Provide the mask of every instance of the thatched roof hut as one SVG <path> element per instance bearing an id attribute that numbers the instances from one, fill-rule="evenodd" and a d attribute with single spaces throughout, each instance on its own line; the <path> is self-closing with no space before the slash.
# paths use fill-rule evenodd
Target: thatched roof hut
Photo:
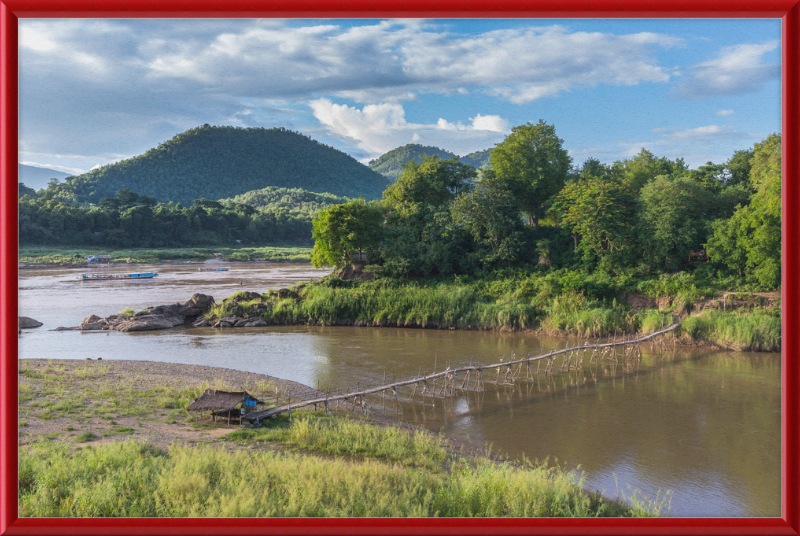
<path id="1" fill-rule="evenodd" d="M 216 412 L 227 412 L 229 420 L 232 413 L 245 413 L 249 410 L 255 409 L 257 405 L 262 405 L 266 403 L 256 398 L 245 391 L 239 392 L 230 392 L 211 389 L 207 389 L 200 397 L 196 399 L 188 406 L 187 410 L 200 412 L 205 411 L 210 411 L 216 415 L 221 414 Z"/>

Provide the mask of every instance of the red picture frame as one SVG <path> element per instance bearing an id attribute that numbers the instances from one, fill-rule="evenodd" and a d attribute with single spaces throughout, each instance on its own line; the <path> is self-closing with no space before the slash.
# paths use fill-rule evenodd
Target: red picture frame
<path id="1" fill-rule="evenodd" d="M 63 535 L 122 534 L 408 534 L 763 534 L 800 535 L 800 394 L 800 344 L 800 320 L 798 313 L 800 278 L 800 213 L 800 135 L 800 0 L 535 0 L 481 0 L 383 0 L 379 3 L 362 0 L 294 0 L 288 3 L 275 0 L 113 0 L 0 0 L 0 393 L 0 535 L 57 534 Z M 782 18 L 782 149 L 783 269 L 782 292 L 782 518 L 548 519 L 94 519 L 18 519 L 17 488 L 18 437 L 17 418 L 17 323 L 18 197 L 16 181 L 18 158 L 18 64 L 17 45 L 18 19 L 30 17 L 153 17 L 161 18 L 222 17 L 337 17 L 360 18 L 387 17 L 476 17 L 735 18 Z"/>

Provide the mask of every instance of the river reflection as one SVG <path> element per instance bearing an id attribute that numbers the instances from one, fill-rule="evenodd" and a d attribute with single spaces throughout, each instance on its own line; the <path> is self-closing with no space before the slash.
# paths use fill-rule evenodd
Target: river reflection
<path id="1" fill-rule="evenodd" d="M 494 451 L 514 458 L 555 459 L 574 469 L 579 463 L 586 476 L 585 488 L 604 490 L 607 496 L 630 495 L 632 487 L 653 498 L 659 490 L 673 490 L 672 516 L 780 516 L 780 355 L 772 354 L 716 352 L 693 349 L 652 355 L 643 347 L 644 358 L 614 367 L 587 364 L 579 371 L 515 382 L 512 386 L 486 384 L 486 392 L 470 392 L 448 399 L 425 399 L 425 404 L 402 402 L 410 393 L 400 393 L 403 420 L 481 444 L 491 444 Z M 25 333 L 20 340 L 20 357 L 66 358 L 141 359 L 218 366 L 273 375 L 325 389 L 379 381 L 387 374 L 404 379 L 454 360 L 478 356 L 483 361 L 565 345 L 564 341 L 517 333 L 376 328 L 290 326 L 226 330 L 206 328 L 180 329 L 148 333 L 88 333 L 43 331 L 59 325 L 75 325 L 91 314 L 112 315 L 128 305 L 138 309 L 151 305 L 185 300 L 194 292 L 204 292 L 220 299 L 239 289 L 262 291 L 325 275 L 305 265 L 242 269 L 216 279 L 209 275 L 177 271 L 148 287 L 110 287 L 87 289 L 80 283 L 59 283 L 78 272 L 21 273 L 20 313 L 45 322 L 45 327 Z M 380 403 L 372 403 L 372 411 L 380 410 Z"/>

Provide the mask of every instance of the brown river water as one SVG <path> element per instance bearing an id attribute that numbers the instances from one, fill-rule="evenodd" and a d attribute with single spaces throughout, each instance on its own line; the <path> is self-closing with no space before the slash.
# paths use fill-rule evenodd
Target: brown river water
<path id="1" fill-rule="evenodd" d="M 682 349 L 654 355 L 643 347 L 644 358 L 629 365 L 607 366 L 584 365 L 583 370 L 504 386 L 487 383 L 486 390 L 446 399 L 426 400 L 426 404 L 401 402 L 402 420 L 491 448 L 514 459 L 550 459 L 585 472 L 584 488 L 603 491 L 609 497 L 637 495 L 652 497 L 671 490 L 670 515 L 682 517 L 780 516 L 781 374 L 779 354 Z M 568 341 L 528 334 L 443 330 L 302 326 L 232 329 L 193 328 L 140 333 L 92 333 L 48 331 L 60 326 L 75 326 L 92 313 L 103 317 L 123 310 L 184 301 L 198 291 L 219 300 L 241 290 L 261 292 L 324 276 L 329 272 L 306 265 L 233 265 L 230 272 L 198 272 L 196 265 L 158 266 L 158 279 L 122 282 L 80 282 L 75 279 L 86 269 L 21 269 L 19 280 L 20 313 L 45 323 L 41 328 L 25 331 L 19 341 L 20 358 L 80 359 L 93 358 L 161 361 L 223 367 L 271 375 L 326 389 L 382 381 L 385 374 L 401 380 L 449 361 L 478 356 L 484 361 L 563 345 Z M 121 267 L 111 272 L 132 271 Z"/>

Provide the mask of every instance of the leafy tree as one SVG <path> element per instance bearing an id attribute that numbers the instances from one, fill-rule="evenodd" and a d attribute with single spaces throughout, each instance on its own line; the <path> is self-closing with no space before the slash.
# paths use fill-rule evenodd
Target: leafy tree
<path id="1" fill-rule="evenodd" d="M 752 165 L 753 149 L 736 151 L 732 157 L 725 163 L 726 173 L 726 185 L 739 185 L 744 187 L 751 188 L 749 180 L 749 176 Z"/>
<path id="2" fill-rule="evenodd" d="M 527 216 L 529 224 L 538 227 L 539 221 L 546 211 L 546 203 L 548 199 L 559 192 L 567 179 L 571 163 L 571 159 L 563 146 L 563 140 L 557 137 L 554 127 L 541 120 L 535 125 L 530 123 L 512 128 L 511 134 L 493 149 L 491 155 L 491 166 L 499 178 L 508 183 L 516 196 L 522 210 Z"/>
<path id="3" fill-rule="evenodd" d="M 702 184 L 690 177 L 685 176 L 674 178 L 666 176 L 660 176 L 642 188 L 639 197 L 638 226 L 639 242 L 642 246 L 645 260 L 652 267 L 663 270 L 677 270 L 681 264 L 689 261 L 692 253 L 701 249 L 706 237 L 707 227 L 703 222 L 710 209 L 711 201 L 711 193 L 703 188 Z"/>
<path id="4" fill-rule="evenodd" d="M 374 204 L 369 204 L 362 198 L 344 204 L 334 205 L 321 211 L 312 223 L 313 227 L 312 233 L 315 243 L 311 258 L 314 267 L 333 266 L 338 268 L 351 263 L 353 255 L 358 252 L 359 261 L 364 251 L 376 247 L 380 239 L 382 228 L 383 214 L 379 207 Z"/>
<path id="5" fill-rule="evenodd" d="M 26 195 L 33 197 L 36 197 L 37 195 L 35 190 L 26 186 L 23 182 L 19 182 L 19 196 L 20 198 Z"/>
<path id="6" fill-rule="evenodd" d="M 519 207 L 513 193 L 498 181 L 482 180 L 478 184 L 474 192 L 459 194 L 452 203 L 451 209 L 453 225 L 464 229 L 482 249 L 478 256 L 479 263 L 485 267 L 500 266 L 511 266 L 520 258 L 523 245 L 522 221 L 519 217 Z"/>
<path id="7" fill-rule="evenodd" d="M 664 157 L 658 158 L 651 152 L 643 148 L 638 154 L 630 159 L 615 162 L 611 167 L 611 173 L 613 177 L 630 186 L 633 191 L 637 192 L 657 176 L 679 173 L 687 169 L 683 159 L 678 159 L 673 162 Z"/>
<path id="8" fill-rule="evenodd" d="M 577 169 L 573 180 L 587 180 L 591 178 L 611 178 L 611 167 L 601 163 L 598 159 L 589 157 L 583 164 L 581 168 Z"/>
<path id="9" fill-rule="evenodd" d="M 436 156 L 424 156 L 420 164 L 413 161 L 404 164 L 404 171 L 395 183 L 391 185 L 385 190 L 383 195 L 388 207 L 404 217 L 416 217 L 431 213 L 433 208 L 448 204 L 459 193 L 469 191 L 472 187 L 472 182 L 478 175 L 473 167 L 461 163 L 456 159 L 443 160 Z"/>
<path id="10" fill-rule="evenodd" d="M 632 220 L 633 197 L 629 187 L 614 180 L 595 177 L 566 185 L 551 204 L 551 210 L 556 214 L 561 226 L 569 230 L 575 243 L 575 251 L 583 253 L 585 259 L 596 257 L 603 261 L 614 259 L 621 261 L 628 246 Z"/>
<path id="11" fill-rule="evenodd" d="M 708 254 L 711 260 L 735 270 L 765 288 L 775 288 L 780 285 L 781 275 L 781 135 L 774 134 L 754 146 L 749 181 L 756 191 L 752 196 L 749 205 L 739 208 L 731 218 L 714 226 L 714 233 L 707 243 Z"/>

